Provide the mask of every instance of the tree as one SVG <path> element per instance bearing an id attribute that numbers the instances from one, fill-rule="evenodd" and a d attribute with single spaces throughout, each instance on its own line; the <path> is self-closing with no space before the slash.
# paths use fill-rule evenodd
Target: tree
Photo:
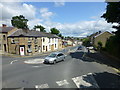
<path id="1" fill-rule="evenodd" d="M 63 39 L 64 39 L 64 35 L 63 37 L 62 34 L 57 35 L 62 38 Z"/>
<path id="2" fill-rule="evenodd" d="M 34 25 L 34 29 L 35 29 L 39 28 L 41 32 L 46 32 L 46 31 L 44 27 L 40 25 L 36 25 L 35 27 Z"/>
<path id="3" fill-rule="evenodd" d="M 84 38 L 83 41 L 83 45 L 87 47 L 91 46 L 90 41 L 88 38 Z"/>
<path id="4" fill-rule="evenodd" d="M 115 34 L 120 36 L 120 2 L 107 2 L 107 6 L 106 11 L 101 17 L 107 19 L 105 20 L 109 23 L 119 23 L 117 24 L 119 25 L 115 26 L 112 27 L 117 29 L 117 32 L 116 30 Z"/>
<path id="5" fill-rule="evenodd" d="M 101 50 L 102 46 L 102 42 L 100 40 L 98 43 L 98 50 Z"/>
<path id="6" fill-rule="evenodd" d="M 111 54 L 120 58 L 119 52 L 120 50 L 120 2 L 107 2 L 107 6 L 106 11 L 101 17 L 107 19 L 105 20 L 109 23 L 119 23 L 117 24 L 119 25 L 115 26 L 112 27 L 117 29 L 117 31 L 115 32 L 115 36 L 110 37 L 107 41 L 106 44 L 105 49 L 106 47 L 107 52 L 109 52 Z"/>
<path id="7" fill-rule="evenodd" d="M 26 18 L 22 15 L 18 15 L 20 16 L 16 16 L 12 17 L 12 21 L 11 19 L 12 26 L 23 29 L 28 29 L 28 24 L 27 26 L 28 19 L 24 19 Z"/>
<path id="8" fill-rule="evenodd" d="M 59 30 L 55 28 L 51 28 L 50 30 L 52 35 L 53 34 L 59 35 L 60 33 L 60 31 Z"/>

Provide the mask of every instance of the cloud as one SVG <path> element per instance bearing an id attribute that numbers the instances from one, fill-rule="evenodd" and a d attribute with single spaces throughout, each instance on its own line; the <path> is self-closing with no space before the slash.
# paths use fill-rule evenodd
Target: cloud
<path id="1" fill-rule="evenodd" d="M 45 27 L 48 32 L 51 30 L 49 29 L 54 27 L 60 30 L 61 33 L 66 36 L 81 36 L 81 37 L 89 35 L 93 33 L 93 32 L 100 31 L 113 31 L 113 30 L 115 31 L 116 30 L 112 28 L 112 24 L 108 23 L 103 19 L 98 19 L 98 18 L 94 16 L 95 17 L 91 17 L 91 18 L 95 18 L 91 21 L 80 21 L 73 23 L 64 23 L 54 22 L 53 23 L 52 18 L 55 14 L 54 12 L 49 11 L 49 9 L 47 8 L 42 8 L 38 9 L 34 6 L 33 5 L 24 3 L 16 2 L 12 3 L 14 2 L 9 3 L 7 2 L 3 2 L 5 3 L 0 3 L 0 9 L 2 12 L 2 19 L 0 20 L 0 24 L 6 24 L 10 26 L 11 24 L 11 18 L 14 16 L 23 14 L 21 15 L 23 15 L 29 20 L 28 23 L 30 29 L 32 29 L 34 25 L 41 25 Z M 36 13 L 37 13 L 37 17 L 36 18 Z M 65 4 L 60 4 L 63 5 Z M 40 11 L 38 12 L 36 11 Z"/>
<path id="2" fill-rule="evenodd" d="M 2 23 L 9 25 L 7 26 L 11 26 L 11 20 L 13 16 L 24 15 L 26 19 L 27 17 L 28 20 L 32 20 L 36 18 L 35 16 L 36 12 L 36 8 L 32 5 L 23 3 L 23 4 L 19 2 L 3 2 L 1 3 L 0 4 L 0 10 L 2 13 L 2 17 L 0 21 L 0 24 L 4 24 Z"/>
<path id="3" fill-rule="evenodd" d="M 36 19 L 38 18 L 31 20 L 28 21 L 28 24 L 30 29 L 34 29 L 32 28 L 36 25 L 41 25 L 41 22 L 44 20 L 40 19 Z"/>
<path id="4" fill-rule="evenodd" d="M 65 5 L 65 2 L 56 2 L 54 3 L 55 7 L 60 7 Z"/>
<path id="5" fill-rule="evenodd" d="M 40 12 L 42 19 L 50 19 L 54 14 L 54 13 L 49 11 L 48 8 L 42 8 L 41 7 Z"/>
<path id="6" fill-rule="evenodd" d="M 95 32 L 100 31 L 114 31 L 116 30 L 112 28 L 112 24 L 108 23 L 103 19 L 98 19 L 100 20 L 86 21 L 82 21 L 74 23 L 62 23 L 54 22 L 48 21 L 50 22 L 44 22 L 44 24 L 45 26 L 50 28 L 54 27 L 60 30 L 61 33 L 66 36 L 70 36 L 83 37 L 87 36 Z M 47 31 L 49 31 L 48 29 Z"/>

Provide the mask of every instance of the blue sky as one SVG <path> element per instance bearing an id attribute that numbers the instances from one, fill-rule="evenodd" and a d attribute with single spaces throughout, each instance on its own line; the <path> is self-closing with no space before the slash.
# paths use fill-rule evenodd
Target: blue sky
<path id="1" fill-rule="evenodd" d="M 0 22 L 0 24 L 6 24 L 9 26 L 11 26 L 11 18 L 14 16 L 23 15 L 29 20 L 28 23 L 29 28 L 31 29 L 36 25 L 41 25 L 45 27 L 47 32 L 50 32 L 50 28 L 52 28 L 54 27 L 60 30 L 61 34 L 65 36 L 71 36 L 80 37 L 87 36 L 97 31 L 113 31 L 112 24 L 106 22 L 105 19 L 99 17 L 106 11 L 106 6 L 107 4 L 103 2 L 16 2 L 10 2 L 12 3 L 7 2 L 5 3 L 0 3 L 0 9 L 3 8 L 2 13 L 3 18 L 2 19 Z M 16 0 L 12 0 L 14 1 Z"/>
<path id="2" fill-rule="evenodd" d="M 40 8 L 46 8 L 46 6 L 49 10 L 50 11 L 56 14 L 55 15 L 52 19 L 52 20 L 56 22 L 67 23 L 71 23 L 79 21 L 89 20 L 93 20 L 92 19 L 91 17 L 96 16 L 100 16 L 102 12 L 104 12 L 106 7 L 106 3 L 102 2 L 66 2 L 64 6 L 56 6 L 55 7 L 54 2 L 27 2 L 27 4 L 31 4 L 35 6 L 38 10 L 38 13 Z M 38 15 L 40 13 L 36 14 L 37 17 Z"/>

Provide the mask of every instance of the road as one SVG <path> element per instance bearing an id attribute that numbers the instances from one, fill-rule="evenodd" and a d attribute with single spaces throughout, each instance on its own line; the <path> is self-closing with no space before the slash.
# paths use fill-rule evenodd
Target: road
<path id="1" fill-rule="evenodd" d="M 84 60 L 85 54 L 87 50 L 86 48 L 82 46 L 82 50 L 80 51 L 76 51 L 76 47 L 73 47 L 66 49 L 66 52 L 70 50 L 69 49 L 73 52 L 68 53 L 66 57 L 65 61 L 60 62 L 55 64 L 56 65 L 48 64 L 42 64 L 44 63 L 38 64 L 27 64 L 23 62 L 26 60 L 39 58 L 43 58 L 47 55 L 42 56 L 38 56 L 26 58 L 10 58 L 11 60 L 8 62 L 10 63 L 4 62 L 4 64 L 2 67 L 2 87 L 5 88 L 11 88 L 11 90 L 17 90 L 17 89 L 21 90 L 24 88 L 37 88 L 38 90 L 42 88 L 119 88 L 120 84 L 120 77 L 115 71 L 112 67 L 96 62 L 86 62 L 88 61 Z M 3 60 L 6 59 L 8 57 L 4 57 Z M 17 60 L 13 62 L 10 64 L 13 60 Z M 63 50 L 61 51 L 65 52 L 65 50 Z"/>

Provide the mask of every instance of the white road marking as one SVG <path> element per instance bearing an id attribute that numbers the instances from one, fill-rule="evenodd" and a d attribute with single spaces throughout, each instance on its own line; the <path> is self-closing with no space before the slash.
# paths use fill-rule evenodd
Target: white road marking
<path id="1" fill-rule="evenodd" d="M 35 68 L 41 67 L 43 66 L 33 66 L 31 67 L 37 67 Z"/>
<path id="2" fill-rule="evenodd" d="M 10 64 L 14 64 L 12 63 L 17 61 L 19 60 L 13 60 L 13 62 L 12 60 Z"/>
<path id="3" fill-rule="evenodd" d="M 82 76 L 73 78 L 72 79 L 76 85 L 78 89 L 79 87 L 80 89 L 80 85 L 89 86 L 93 86 L 91 84 L 83 80 Z"/>
<path id="4" fill-rule="evenodd" d="M 40 64 L 44 62 L 44 59 L 30 59 L 32 60 L 28 60 L 24 61 L 24 63 L 29 64 Z"/>
<path id="5" fill-rule="evenodd" d="M 42 88 L 49 88 L 48 84 L 46 83 L 47 84 L 35 85 L 35 88 L 39 89 Z"/>
<path id="6" fill-rule="evenodd" d="M 61 81 L 57 81 L 55 82 L 59 85 L 57 86 L 61 86 L 69 84 L 67 81 L 68 80 L 63 80 Z"/>
<path id="7" fill-rule="evenodd" d="M 90 87 L 99 88 L 99 87 L 96 81 L 92 75 L 92 73 L 88 73 L 88 75 L 84 75 L 73 78 L 72 79 L 75 84 L 76 84 L 77 88 L 83 88 L 83 86 L 86 87 Z"/>

